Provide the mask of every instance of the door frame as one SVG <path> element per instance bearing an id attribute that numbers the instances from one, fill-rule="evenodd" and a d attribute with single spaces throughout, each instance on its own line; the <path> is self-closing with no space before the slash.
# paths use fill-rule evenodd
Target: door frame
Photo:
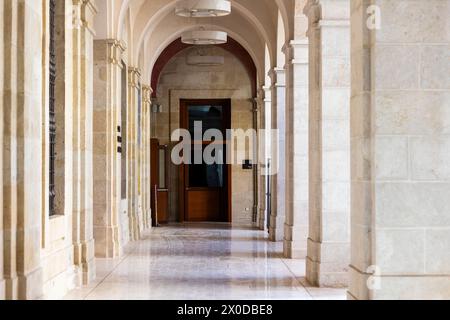
<path id="1" fill-rule="evenodd" d="M 190 105 L 221 105 L 224 109 L 224 115 L 226 116 L 225 123 L 225 129 L 231 129 L 231 99 L 180 99 L 180 129 L 187 129 L 187 120 L 188 115 L 187 108 Z M 183 164 L 179 166 L 179 221 L 182 223 L 189 220 L 187 218 L 185 192 L 186 176 L 186 169 L 187 165 Z M 227 163 L 227 193 L 227 206 L 226 210 L 228 218 L 228 223 L 232 223 L 232 166 Z M 229 142 L 225 131 L 224 136 L 224 141 L 227 145 Z M 227 158 L 228 154 L 226 154 Z"/>

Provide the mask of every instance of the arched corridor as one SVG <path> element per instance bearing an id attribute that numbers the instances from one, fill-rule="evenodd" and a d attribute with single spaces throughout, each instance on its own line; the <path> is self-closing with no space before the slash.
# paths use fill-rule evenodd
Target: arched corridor
<path id="1" fill-rule="evenodd" d="M 67 299 L 320 299 L 378 300 L 389 299 L 450 299 L 450 58 L 449 0 L 0 0 L 0 169 L 0 300 Z"/>

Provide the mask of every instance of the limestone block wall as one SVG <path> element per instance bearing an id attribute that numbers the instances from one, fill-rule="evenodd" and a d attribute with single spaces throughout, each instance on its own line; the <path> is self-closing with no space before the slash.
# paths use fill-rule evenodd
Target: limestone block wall
<path id="1" fill-rule="evenodd" d="M 448 18 L 450 14 L 450 1 L 444 0 L 414 1 L 399 0 L 395 1 L 381 0 L 371 1 L 351 0 L 352 32 L 352 99 L 351 112 L 352 158 L 352 245 L 350 299 L 450 299 L 450 206 L 450 157 L 449 115 L 450 95 L 450 31 L 448 27 Z M 366 13 L 369 4 L 377 5 L 381 13 L 381 29 L 368 30 Z"/>
<path id="2" fill-rule="evenodd" d="M 180 127 L 180 114 L 179 103 L 180 99 L 231 99 L 232 128 L 240 128 L 246 130 L 253 127 L 253 105 L 251 89 L 251 83 L 245 69 L 239 60 L 226 51 L 220 48 L 211 48 L 209 54 L 218 54 L 225 57 L 225 64 L 221 66 L 204 68 L 197 66 L 187 66 L 186 61 L 187 55 L 192 53 L 189 49 L 182 51 L 169 62 L 162 73 L 157 91 L 158 102 L 163 106 L 163 112 L 152 116 L 152 137 L 160 139 L 161 143 L 169 143 L 172 131 Z M 253 170 L 243 170 L 241 165 L 232 165 L 232 183 L 233 223 L 244 226 L 253 226 L 252 220 L 254 203 L 253 194 Z M 170 217 L 173 222 L 178 220 L 178 170 L 177 166 L 171 166 L 169 179 L 170 195 Z"/>

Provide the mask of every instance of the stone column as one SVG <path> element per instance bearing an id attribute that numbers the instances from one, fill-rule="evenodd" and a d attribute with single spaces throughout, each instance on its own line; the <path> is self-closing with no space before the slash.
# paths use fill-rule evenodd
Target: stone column
<path id="1" fill-rule="evenodd" d="M 310 0 L 305 9 L 305 14 L 309 16 L 310 70 L 310 224 L 307 263 L 307 279 L 312 285 L 334 287 L 346 287 L 348 283 L 348 274 L 350 239 L 350 74 L 350 0 Z"/>
<path id="2" fill-rule="evenodd" d="M 349 297 L 353 299 L 450 299 L 450 115 L 449 111 L 450 101 L 450 34 L 448 28 L 450 0 L 407 1 L 403 0 L 392 1 L 382 0 L 373 1 L 351 0 L 352 54 L 351 141 L 352 151 L 352 215 L 351 274 Z M 373 18 L 380 14 L 381 18 L 378 30 Z M 375 13 L 370 17 L 367 12 Z"/>
<path id="3" fill-rule="evenodd" d="M 272 129 L 278 130 L 278 137 L 273 136 L 271 145 L 272 149 L 272 156 L 271 169 L 272 173 L 271 198 L 271 211 L 269 233 L 269 237 L 271 241 L 283 241 L 284 237 L 285 209 L 285 164 L 283 159 L 285 158 L 285 114 L 286 92 L 285 73 L 284 69 L 279 68 L 275 68 L 270 71 L 270 76 L 272 80 Z"/>
<path id="4" fill-rule="evenodd" d="M 153 91 L 151 87 L 147 85 L 142 85 L 142 107 L 143 123 L 142 138 L 143 140 L 141 168 L 142 186 L 142 190 L 143 204 L 142 206 L 144 222 L 143 223 L 145 229 L 151 228 L 151 196 L 152 194 L 150 177 L 151 169 L 150 165 L 151 141 L 150 120 L 151 122 L 151 95 Z"/>
<path id="5" fill-rule="evenodd" d="M 267 192 L 268 194 L 267 185 L 267 176 L 268 178 L 267 163 L 268 153 L 270 144 L 268 142 L 269 138 L 267 131 L 271 129 L 271 124 L 266 122 L 267 116 L 267 108 L 271 108 L 270 88 L 263 87 L 260 91 L 259 108 L 259 137 L 259 162 L 258 166 L 259 172 L 258 171 L 259 187 L 259 209 L 257 227 L 261 230 L 267 230 Z"/>
<path id="6" fill-rule="evenodd" d="M 140 239 L 141 225 L 138 188 L 139 170 L 138 162 L 139 160 L 139 151 L 137 147 L 138 133 L 138 110 L 140 83 L 140 72 L 138 68 L 129 67 L 128 88 L 128 117 L 127 122 L 128 126 L 127 139 L 128 173 L 127 188 L 128 208 L 130 232 L 130 239 L 135 241 Z"/>
<path id="7" fill-rule="evenodd" d="M 94 224 L 95 252 L 97 257 L 111 258 L 120 256 L 122 249 L 120 244 L 119 221 L 121 192 L 120 188 L 121 178 L 118 174 L 121 163 L 118 148 L 118 138 L 119 134 L 118 129 L 121 122 L 121 92 L 120 88 L 121 78 L 121 59 L 124 47 L 120 41 L 111 39 L 107 40 L 94 40 L 94 150 L 93 154 L 94 164 Z"/>
<path id="8" fill-rule="evenodd" d="M 72 34 L 73 52 L 73 169 L 73 190 L 72 194 L 73 204 L 73 229 L 74 263 L 79 269 L 83 284 L 87 284 L 95 278 L 95 255 L 93 221 L 93 138 L 92 134 L 93 130 L 93 39 L 93 20 L 97 10 L 93 1 L 86 1 L 73 0 L 73 30 Z"/>
<path id="9" fill-rule="evenodd" d="M 42 296 L 43 280 L 40 255 L 42 240 L 41 236 L 43 203 L 43 134 L 42 136 L 44 78 L 42 74 L 43 49 L 42 38 L 43 3 L 39 1 L 5 0 L 1 2 L 3 15 L 2 24 L 4 31 L 2 46 L 4 51 L 0 59 L 5 59 L 1 70 L 3 79 L 3 145 L 3 161 L 2 165 L 3 177 L 3 209 L 4 275 L 6 282 L 6 299 L 33 299 Z"/>
<path id="10" fill-rule="evenodd" d="M 308 41 L 304 39 L 300 40 L 292 41 L 284 46 L 284 51 L 286 58 L 286 79 L 287 83 L 286 90 L 286 153 L 285 157 L 286 175 L 286 181 L 285 185 L 286 191 L 286 215 L 284 245 L 284 256 L 288 258 L 297 258 L 301 259 L 305 258 L 306 254 L 308 231 L 308 196 L 309 192 L 308 187 L 309 179 L 308 175 L 309 169 L 308 151 L 309 141 L 308 122 L 309 108 L 308 103 L 309 99 L 308 88 Z"/>
<path id="11" fill-rule="evenodd" d="M 3 104 L 4 96 L 4 85 L 3 81 L 4 75 L 4 57 L 5 59 L 4 50 L 5 41 L 4 36 L 4 24 L 0 28 L 0 48 L 0 145 L 3 146 L 3 121 L 3 112 L 4 108 Z M 5 298 L 4 264 L 3 253 L 4 252 L 3 237 L 4 237 L 3 230 L 3 204 L 0 207 L 0 300 L 4 300 Z M 4 204 L 3 203 L 3 147 L 0 151 L 0 203 Z M 0 21 L 5 21 L 4 14 L 4 0 L 0 0 Z"/>

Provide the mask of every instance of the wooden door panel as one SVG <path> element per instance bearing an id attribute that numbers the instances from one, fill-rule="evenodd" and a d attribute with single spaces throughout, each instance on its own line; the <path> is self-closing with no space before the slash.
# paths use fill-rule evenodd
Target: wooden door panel
<path id="1" fill-rule="evenodd" d="M 168 221 L 169 214 L 168 213 L 169 195 L 167 190 L 158 190 L 157 193 L 157 205 L 158 223 L 167 223 Z"/>
<path id="2" fill-rule="evenodd" d="M 188 190 L 186 193 L 186 202 L 187 217 L 188 221 L 220 221 L 221 215 L 221 206 L 219 205 L 221 202 L 221 190 Z"/>

